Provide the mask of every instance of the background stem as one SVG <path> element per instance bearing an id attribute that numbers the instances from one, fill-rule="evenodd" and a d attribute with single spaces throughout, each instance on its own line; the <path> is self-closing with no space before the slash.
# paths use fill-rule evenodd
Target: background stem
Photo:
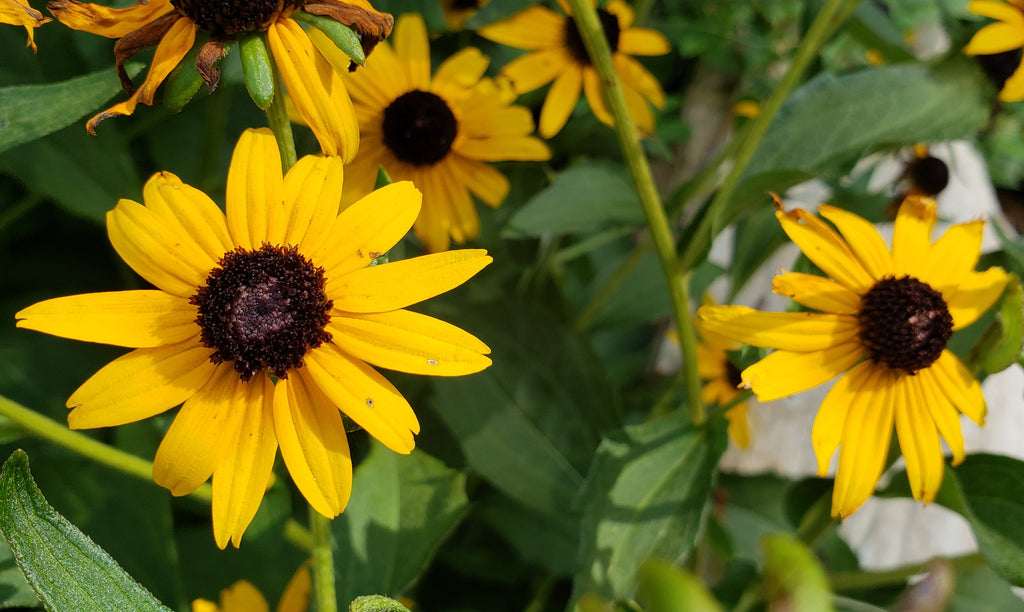
<path id="1" fill-rule="evenodd" d="M 313 579 L 316 604 L 318 612 L 337 612 L 337 606 L 333 554 L 333 540 L 331 530 L 331 519 L 326 518 L 310 506 L 309 512 L 312 537 Z"/>

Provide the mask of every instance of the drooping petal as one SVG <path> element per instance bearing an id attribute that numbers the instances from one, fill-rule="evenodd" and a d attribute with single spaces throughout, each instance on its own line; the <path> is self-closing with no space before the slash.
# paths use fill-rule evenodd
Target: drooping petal
<path id="1" fill-rule="evenodd" d="M 26 46 L 32 48 L 33 52 L 38 51 L 34 40 L 34 29 L 52 20 L 43 16 L 40 12 L 31 7 L 26 0 L 2 0 L 0 4 L 0 23 L 24 26 L 28 34 Z"/>
<path id="2" fill-rule="evenodd" d="M 244 402 L 236 404 L 235 410 L 241 413 L 240 424 L 235 437 L 224 439 L 224 450 L 213 476 L 213 489 L 212 510 L 214 535 L 217 546 L 223 550 L 230 541 L 237 548 L 244 533 L 258 509 L 267 487 L 277 450 L 277 441 L 274 429 L 273 398 L 273 384 L 266 376 L 258 375 L 246 383 L 239 383 L 240 395 Z"/>
<path id="3" fill-rule="evenodd" d="M 950 289 L 948 295 L 944 290 L 943 295 L 953 320 L 953 330 L 959 330 L 977 321 L 1001 296 L 1009 279 L 1008 275 L 1002 268 L 991 268 L 982 272 L 974 273 L 969 273 L 962 279 L 957 287 Z"/>
<path id="4" fill-rule="evenodd" d="M 850 289 L 831 280 L 817 275 L 798 273 L 785 273 L 772 278 L 773 292 L 789 297 L 801 305 L 823 312 L 850 315 L 856 315 L 860 308 L 860 297 Z"/>
<path id="5" fill-rule="evenodd" d="M 153 211 L 167 223 L 176 227 L 185 234 L 191 236 L 213 261 L 219 261 L 223 255 L 234 247 L 228 230 L 224 213 L 205 193 L 184 183 L 176 176 L 169 172 L 158 172 L 151 177 L 144 187 L 144 200 L 146 207 Z"/>
<path id="6" fill-rule="evenodd" d="M 420 431 L 419 423 L 414 412 L 402 395 L 381 375 L 363 362 L 354 359 L 332 344 L 325 344 L 306 355 L 306 368 L 309 378 L 338 408 L 375 438 L 393 451 L 407 455 L 415 446 L 414 435 Z"/>
<path id="7" fill-rule="evenodd" d="M 163 412 L 181 403 L 193 395 L 210 379 L 216 367 L 210 360 L 212 350 L 199 345 L 197 339 L 182 343 L 155 348 L 136 349 L 104 366 L 80 386 L 67 401 L 67 407 L 73 409 L 67 419 L 72 430 L 114 426 L 141 420 Z"/>
<path id="8" fill-rule="evenodd" d="M 819 208 L 820 214 L 835 225 L 850 248 L 869 274 L 876 279 L 892 274 L 892 259 L 888 248 L 873 224 L 860 216 L 839 208 L 823 204 Z"/>
<path id="9" fill-rule="evenodd" d="M 600 79 L 596 71 L 592 69 L 583 69 L 583 91 L 592 112 L 599 121 L 607 125 L 614 125 L 614 119 L 611 113 L 606 106 L 602 94 L 600 84 Z"/>
<path id="10" fill-rule="evenodd" d="M 282 244 L 298 245 L 303 253 L 316 253 L 323 245 L 339 211 L 344 177 L 343 165 L 340 158 L 328 156 L 304 156 L 285 175 L 283 184 L 285 208 L 289 213 Z"/>
<path id="11" fill-rule="evenodd" d="M 895 424 L 901 450 L 906 463 L 907 474 L 914 498 L 925 503 L 933 501 L 941 482 L 944 470 L 944 464 L 938 435 L 935 425 L 923 404 L 924 399 L 918 395 L 916 386 L 906 377 L 901 377 L 897 382 L 893 400 L 895 407 Z"/>
<path id="12" fill-rule="evenodd" d="M 195 324 L 196 308 L 183 298 L 160 291 L 136 290 L 85 294 L 56 298 L 37 303 L 16 313 L 17 326 L 71 339 L 134 348 L 149 348 L 178 343 L 199 334 L 200 328 Z"/>
<path id="13" fill-rule="evenodd" d="M 532 6 L 506 19 L 486 26 L 477 30 L 478 34 L 497 43 L 526 50 L 543 49 L 562 45 L 564 38 L 565 19 L 549 9 L 541 6 Z"/>
<path id="14" fill-rule="evenodd" d="M 980 426 L 984 425 L 986 414 L 986 403 L 979 383 L 970 372 L 950 350 L 944 350 L 936 362 L 926 369 L 920 371 L 916 374 L 924 378 L 924 384 L 933 388 L 937 388 L 964 414 L 974 422 Z"/>
<path id="15" fill-rule="evenodd" d="M 417 374 L 444 376 L 458 376 L 477 372 L 489 366 L 492 361 L 483 355 L 490 354 L 490 349 L 474 336 L 453 325 L 425 315 L 403 310 L 372 314 L 349 314 L 333 316 L 326 329 L 333 335 L 333 342 L 350 355 L 383 368 Z"/>
<path id="16" fill-rule="evenodd" d="M 233 152 L 227 178 L 226 199 L 227 224 L 234 242 L 238 246 L 248 250 L 258 249 L 264 242 L 280 245 L 280 240 L 270 241 L 269 232 L 282 232 L 284 228 L 284 193 L 280 153 L 273 133 L 267 128 L 245 130 L 239 139 Z"/>
<path id="17" fill-rule="evenodd" d="M 345 209 L 336 218 L 317 258 L 317 264 L 324 268 L 329 287 L 332 280 L 342 278 L 351 272 L 367 266 L 375 259 L 385 253 L 401 240 L 409 230 L 421 209 L 422 196 L 411 181 L 399 181 L 383 187 L 370 193 Z"/>
<path id="18" fill-rule="evenodd" d="M 924 270 L 931 247 L 931 233 L 936 217 L 936 203 L 931 197 L 909 196 L 901 205 L 896 218 L 894 226 L 892 255 L 894 275 L 906 275 L 916 276 Z"/>
<path id="19" fill-rule="evenodd" d="M 942 392 L 940 388 L 923 377 L 919 375 L 909 377 L 908 384 L 912 385 L 923 409 L 923 413 L 930 416 L 940 434 L 946 441 L 953 455 L 953 464 L 957 465 L 965 459 L 965 449 L 961 429 L 959 415 L 952 403 Z"/>
<path id="20" fill-rule="evenodd" d="M 85 3 L 74 0 L 50 0 L 46 8 L 62 23 L 70 28 L 110 38 L 120 38 L 155 20 L 164 14 L 174 10 L 169 0 L 143 0 L 130 7 L 116 9 L 92 3 Z"/>
<path id="21" fill-rule="evenodd" d="M 760 347 L 803 352 L 814 351 L 847 343 L 857 336 L 860 326 L 855 316 L 798 312 L 762 312 L 743 306 L 702 306 L 698 312 L 704 328 L 742 343 Z"/>
<path id="22" fill-rule="evenodd" d="M 238 401 L 243 385 L 230 364 L 221 364 L 202 388 L 185 402 L 171 424 L 158 449 L 154 460 L 153 475 L 154 482 L 166 488 L 175 496 L 185 495 L 195 490 L 213 474 L 225 447 L 225 440 L 234 439 L 241 422 L 241 410 L 245 408 Z"/>
<path id="23" fill-rule="evenodd" d="M 395 26 L 392 39 L 398 60 L 402 63 L 409 77 L 410 85 L 414 88 L 423 91 L 428 90 L 431 79 L 430 52 L 425 23 L 420 15 L 413 13 L 408 13 L 399 17 Z"/>
<path id="24" fill-rule="evenodd" d="M 217 262 L 187 234 L 168 224 L 156 213 L 136 202 L 122 199 L 113 210 L 106 214 L 108 236 L 114 248 L 125 262 L 142 277 L 165 292 L 181 297 L 187 298 L 195 294 L 198 287 L 203 285 L 210 272 Z"/>
<path id="25" fill-rule="evenodd" d="M 863 357 L 863 351 L 859 343 L 850 342 L 821 350 L 805 353 L 777 350 L 745 370 L 741 373 L 743 384 L 752 389 L 759 401 L 765 402 L 789 396 L 812 388 L 831 380 L 851 367 Z"/>
<path id="26" fill-rule="evenodd" d="M 278 603 L 277 612 L 307 612 L 312 592 L 312 582 L 308 564 L 303 564 L 295 573 L 286 586 L 284 591 Z"/>
<path id="27" fill-rule="evenodd" d="M 827 475 L 831 458 L 843 439 L 844 431 L 851 406 L 857 403 L 859 394 L 875 373 L 875 369 L 870 361 L 863 361 L 852 368 L 848 373 L 837 380 L 822 402 L 814 421 L 811 439 L 817 461 L 817 474 L 822 477 Z M 859 427 L 860 423 L 851 423 L 850 427 Z"/>
<path id="28" fill-rule="evenodd" d="M 352 481 L 352 467 L 345 429 L 339 410 L 320 390 L 316 385 L 307 380 L 308 373 L 300 369 L 292 372 L 289 378 L 280 380 L 275 387 L 274 407 L 275 427 L 282 456 L 293 481 L 313 508 L 323 515 L 332 518 L 343 511 L 350 497 Z"/>
<path id="29" fill-rule="evenodd" d="M 564 51 L 560 49 L 543 49 L 514 59 L 503 67 L 501 74 L 508 79 L 518 94 L 523 94 L 543 86 L 552 81 L 561 74 L 564 70 L 572 68 Z"/>
<path id="30" fill-rule="evenodd" d="M 892 372 L 883 368 L 869 368 L 858 393 L 851 398 L 854 403 L 849 407 L 843 431 L 839 463 L 834 488 L 831 514 L 843 517 L 849 516 L 872 495 L 885 465 L 893 430 L 895 394 L 895 381 Z"/>
<path id="31" fill-rule="evenodd" d="M 819 218 L 801 209 L 795 209 L 787 212 L 777 211 L 776 216 L 785 232 L 809 259 L 831 278 L 861 295 L 874 284 L 874 280 L 841 237 Z"/>
<path id="32" fill-rule="evenodd" d="M 338 310 L 363 313 L 382 312 L 403 308 L 443 293 L 460 285 L 488 265 L 493 260 L 483 249 L 463 249 L 422 256 L 361 269 L 327 280 L 327 293 Z"/>
<path id="33" fill-rule="evenodd" d="M 539 129 L 540 135 L 546 138 L 550 138 L 559 132 L 568 120 L 579 99 L 582 86 L 583 70 L 576 67 L 566 67 L 555 80 L 550 89 L 541 110 Z"/>

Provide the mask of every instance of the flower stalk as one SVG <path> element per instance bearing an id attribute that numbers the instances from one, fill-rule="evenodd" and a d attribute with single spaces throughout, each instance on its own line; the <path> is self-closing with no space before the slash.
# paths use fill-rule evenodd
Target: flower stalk
<path id="1" fill-rule="evenodd" d="M 282 160 L 282 171 L 287 172 L 297 161 L 297 157 L 292 130 L 284 95 L 284 90 L 279 70 L 276 65 L 270 64 L 273 75 L 275 94 L 266 112 L 269 126 L 275 136 Z"/>
<path id="2" fill-rule="evenodd" d="M 595 8 L 588 0 L 569 0 L 578 30 L 594 67 L 600 78 L 602 92 L 607 106 L 614 119 L 614 129 L 651 233 L 673 301 L 675 320 L 679 333 L 690 413 L 694 424 L 702 424 L 707 418 L 700 397 L 700 382 L 696 365 L 696 336 L 690 312 L 689 273 L 680 274 L 675 249 L 675 241 L 648 163 L 640 142 L 640 134 L 629 113 L 622 85 L 613 62 L 612 54 Z"/>

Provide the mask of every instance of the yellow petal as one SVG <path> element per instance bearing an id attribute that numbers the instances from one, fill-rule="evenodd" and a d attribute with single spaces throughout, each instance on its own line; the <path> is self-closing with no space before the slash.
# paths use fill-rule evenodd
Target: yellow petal
<path id="1" fill-rule="evenodd" d="M 860 297 L 850 289 L 831 280 L 820 276 L 800 273 L 785 273 L 772 278 L 773 292 L 789 297 L 803 306 L 824 312 L 849 315 L 856 315 L 860 309 Z"/>
<path id="2" fill-rule="evenodd" d="M 671 51 L 671 46 L 667 39 L 659 32 L 655 30 L 642 28 L 632 28 L 622 32 L 619 40 L 618 51 L 623 54 L 645 56 L 654 56 L 663 55 Z"/>
<path id="3" fill-rule="evenodd" d="M 220 608 L 214 603 L 208 600 L 199 598 L 192 601 L 191 608 L 191 612 L 221 612 Z"/>
<path id="4" fill-rule="evenodd" d="M 413 13 L 408 13 L 400 16 L 395 25 L 392 38 L 397 56 L 407 72 L 410 84 L 413 88 L 425 91 L 429 89 L 431 79 L 430 52 L 425 23 L 420 15 Z"/>
<path id="5" fill-rule="evenodd" d="M 541 6 L 532 6 L 502 21 L 488 25 L 477 30 L 478 35 L 501 44 L 522 49 L 533 50 L 563 45 L 565 19 L 549 9 Z"/>
<path id="6" fill-rule="evenodd" d="M 865 368 L 866 377 L 858 392 L 849 399 L 853 402 L 849 408 L 844 426 L 839 461 L 834 488 L 831 514 L 848 517 L 872 495 L 885 465 L 893 430 L 895 383 L 893 373 L 883 368 Z"/>
<path id="7" fill-rule="evenodd" d="M 979 383 L 970 372 L 950 350 L 944 350 L 937 361 L 927 368 L 918 372 L 917 375 L 922 377 L 925 384 L 932 388 L 938 388 L 955 406 L 959 410 L 974 422 L 980 426 L 984 425 L 986 414 L 986 403 Z"/>
<path id="8" fill-rule="evenodd" d="M 1024 13 L 1018 8 L 1004 2 L 989 0 L 974 0 L 968 3 L 967 9 L 971 12 L 977 15 L 987 17 L 1009 23 L 1013 23 L 1024 25 Z"/>
<path id="9" fill-rule="evenodd" d="M 620 31 L 626 31 L 633 23 L 635 19 L 635 14 L 632 8 L 627 4 L 621 0 L 610 0 L 603 7 L 608 13 L 616 17 Z"/>
<path id="10" fill-rule="evenodd" d="M 924 399 L 918 395 L 916 386 L 911 383 L 908 377 L 901 377 L 897 382 L 894 398 L 895 408 L 895 425 L 902 453 L 906 463 L 907 474 L 914 498 L 926 503 L 933 501 L 941 482 L 944 470 L 944 462 L 935 425 L 923 404 Z"/>
<path id="11" fill-rule="evenodd" d="M 483 249 L 464 249 L 433 254 L 356 270 L 335 279 L 328 278 L 327 292 L 337 310 L 362 313 L 383 312 L 403 308 L 443 293 L 460 285 L 493 261 Z"/>
<path id="12" fill-rule="evenodd" d="M 237 399 L 242 392 L 241 382 L 230 363 L 225 363 L 217 367 L 213 375 L 197 393 L 185 401 L 164 437 L 154 458 L 153 475 L 154 482 L 168 489 L 172 495 L 179 496 L 191 493 L 208 479 L 216 469 L 223 451 L 225 440 L 234 438 L 241 421 L 237 416 L 242 407 Z"/>
<path id="13" fill-rule="evenodd" d="M 165 223 L 175 226 L 180 232 L 192 237 L 213 261 L 219 261 L 225 253 L 234 248 L 228 229 L 224 213 L 206 194 L 184 183 L 176 176 L 168 172 L 157 172 L 144 186 L 144 205 L 163 219 Z"/>
<path id="14" fill-rule="evenodd" d="M 71 28 L 110 38 L 120 38 L 173 10 L 170 0 L 141 0 L 134 5 L 126 8 L 115 9 L 96 4 L 79 2 L 75 0 L 51 0 L 46 7 L 61 23 Z"/>
<path id="15" fill-rule="evenodd" d="M 344 424 L 337 408 L 314 384 L 307 380 L 307 373 L 301 369 L 293 371 L 289 378 L 280 380 L 275 387 L 274 408 L 275 428 L 283 459 L 296 486 L 314 509 L 326 517 L 333 518 L 343 511 L 350 497 L 352 480 L 352 466 Z"/>
<path id="16" fill-rule="evenodd" d="M 953 318 L 953 330 L 958 330 L 978 320 L 1002 295 L 1009 278 L 1006 272 L 1000 268 L 991 268 L 982 272 L 970 273 L 949 293 L 943 292 L 950 314 Z"/>
<path id="17" fill-rule="evenodd" d="M 908 377 L 907 383 L 914 387 L 914 392 L 919 401 L 924 413 L 932 419 L 940 434 L 946 441 L 953 455 L 953 464 L 957 465 L 965 459 L 965 449 L 961 429 L 959 415 L 955 408 L 939 387 L 930 380 L 918 375 Z"/>
<path id="18" fill-rule="evenodd" d="M 851 367 L 863 357 L 862 348 L 856 343 L 847 343 L 822 350 L 805 353 L 777 350 L 760 361 L 744 370 L 741 375 L 743 383 L 754 392 L 759 401 L 765 402 L 789 396 L 812 388 L 831 380 Z"/>
<path id="19" fill-rule="evenodd" d="M 491 362 L 485 355 L 490 353 L 489 348 L 474 336 L 455 326 L 434 318 L 405 310 L 398 310 L 386 313 L 335 315 L 326 328 L 333 336 L 333 342 L 350 355 L 383 368 L 417 374 L 444 376 L 458 376 L 477 372 L 489 366 Z"/>
<path id="20" fill-rule="evenodd" d="M 283 231 L 284 203 L 280 153 L 273 133 L 267 128 L 245 130 L 238 140 L 232 156 L 227 178 L 226 199 L 227 224 L 235 244 L 247 250 L 258 249 L 265 241 L 280 245 L 280 241 L 269 241 L 269 231 Z M 276 223 L 278 227 L 271 229 L 271 223 Z"/>
<path id="21" fill-rule="evenodd" d="M 814 421 L 811 439 L 817 461 L 817 474 L 823 478 L 827 475 L 831 458 L 843 439 L 844 430 L 851 406 L 857 403 L 864 387 L 875 373 L 875 369 L 870 361 L 863 361 L 855 366 L 844 376 L 837 380 L 822 402 Z M 851 427 L 858 427 L 860 423 L 851 423 Z"/>
<path id="22" fill-rule="evenodd" d="M 133 201 L 121 200 L 113 210 L 107 213 L 107 229 L 111 244 L 125 262 L 142 277 L 163 291 L 186 299 L 195 294 L 199 286 L 204 285 L 209 273 L 217 263 L 187 234 L 168 224 L 156 213 Z"/>
<path id="23" fill-rule="evenodd" d="M 462 179 L 468 188 L 485 203 L 492 207 L 497 207 L 505 200 L 510 188 L 510 182 L 502 173 L 488 164 L 464 159 L 460 166 L 460 172 L 462 172 Z"/>
<path id="24" fill-rule="evenodd" d="M 283 184 L 285 207 L 289 214 L 283 239 L 283 244 L 298 245 L 303 253 L 316 253 L 322 246 L 339 211 L 344 177 L 342 160 L 338 157 L 304 156 L 288 171 Z"/>
<path id="25" fill-rule="evenodd" d="M 484 139 L 475 139 L 467 138 L 459 143 L 457 153 L 473 160 L 488 161 L 537 161 L 550 159 L 550 150 L 541 140 L 528 136 L 520 136 L 518 137 L 496 137 Z M 463 178 L 461 175 L 457 178 L 462 182 Z"/>
<path id="26" fill-rule="evenodd" d="M 579 99 L 582 86 L 583 70 L 577 67 L 566 67 L 555 80 L 550 89 L 541 110 L 539 130 L 540 135 L 546 138 L 550 138 L 559 132 L 564 126 L 576 105 Z"/>
<path id="27" fill-rule="evenodd" d="M 413 226 L 415 234 L 421 239 L 427 252 L 435 253 L 447 250 L 450 244 L 451 211 L 445 196 L 445 189 L 438 175 L 431 171 L 417 171 L 412 181 L 419 186 L 423 193 L 423 207 Z"/>
<path id="28" fill-rule="evenodd" d="M 865 269 L 873 278 L 878 279 L 892 274 L 892 259 L 889 251 L 883 239 L 873 225 L 864 218 L 842 209 L 827 205 L 820 205 L 819 210 L 821 215 L 836 225 L 843 238 Z"/>
<path id="29" fill-rule="evenodd" d="M 86 294 L 56 298 L 37 303 L 16 313 L 17 326 L 71 339 L 134 348 L 151 348 L 180 342 L 199 334 L 200 328 L 195 324 L 196 308 L 182 298 L 159 291 L 137 290 Z"/>
<path id="30" fill-rule="evenodd" d="M 979 220 L 952 226 L 932 245 L 918 277 L 922 281 L 946 295 L 955 290 L 975 268 L 979 257 L 982 237 L 983 221 Z"/>
<path id="31" fill-rule="evenodd" d="M 655 126 L 655 118 L 650 105 L 638 91 L 626 83 L 623 89 L 623 91 L 630 117 L 642 134 L 649 134 L 653 133 Z"/>
<path id="32" fill-rule="evenodd" d="M 572 68 L 564 51 L 560 49 L 544 49 L 516 58 L 504 66 L 501 73 L 504 77 L 508 78 L 516 92 L 522 94 L 538 88 L 552 81 L 565 70 Z"/>
<path id="33" fill-rule="evenodd" d="M 863 294 L 874 284 L 874 280 L 840 236 L 820 219 L 801 209 L 795 209 L 789 212 L 777 211 L 776 216 L 785 232 L 809 259 L 830 277 L 859 294 Z"/>
<path id="34" fill-rule="evenodd" d="M 979 30 L 972 38 L 964 49 L 964 53 L 968 55 L 988 55 L 1002 53 L 1024 47 L 1024 24 L 1013 24 L 1000 22 L 987 25 Z"/>
<path id="35" fill-rule="evenodd" d="M 936 203 L 931 197 L 909 196 L 900 206 L 894 226 L 892 256 L 894 274 L 898 276 L 907 275 L 917 277 L 923 270 L 926 264 L 931 245 L 930 235 L 936 216 Z"/>
<path id="36" fill-rule="evenodd" d="M 616 69 L 627 88 L 633 89 L 643 97 L 659 108 L 664 107 L 664 93 L 658 80 L 637 61 L 626 55 L 617 54 L 614 58 Z"/>
<path id="37" fill-rule="evenodd" d="M 78 388 L 67 401 L 67 407 L 74 408 L 67 419 L 72 430 L 114 426 L 141 420 L 163 412 L 181 403 L 193 395 L 210 379 L 216 367 L 209 359 L 213 351 L 200 345 L 195 340 L 163 347 L 137 349 L 107 364 Z"/>
<path id="38" fill-rule="evenodd" d="M 269 612 L 269 606 L 265 599 L 256 587 L 244 580 L 240 580 L 227 589 L 221 591 L 221 604 L 224 612 Z"/>
<path id="39" fill-rule="evenodd" d="M 744 402 L 737 405 L 725 412 L 725 416 L 728 422 L 728 435 L 730 439 L 738 448 L 745 449 L 749 447 L 751 440 L 750 428 L 748 418 L 748 405 Z"/>
<path id="40" fill-rule="evenodd" d="M 324 154 L 341 157 L 344 163 L 348 163 L 354 158 L 359 144 L 359 131 L 354 108 L 342 81 L 331 65 L 315 48 L 298 23 L 290 19 L 280 19 L 267 30 L 268 43 L 275 62 L 280 71 L 282 81 L 297 111 L 314 133 Z"/>
<path id="41" fill-rule="evenodd" d="M 480 80 L 489 64 L 489 58 L 474 47 L 467 47 L 456 52 L 441 63 L 433 77 L 434 84 L 432 88 L 436 91 L 439 84 L 450 84 L 449 86 L 463 89 L 475 86 Z M 427 66 L 429 84 L 429 62 Z M 418 87 L 425 90 L 427 87 Z M 460 131 L 462 126 L 460 121 Z"/>
<path id="42" fill-rule="evenodd" d="M 332 344 L 325 344 L 306 355 L 306 374 L 339 409 L 376 439 L 395 452 L 407 454 L 415 447 L 414 435 L 420 431 L 419 423 L 414 412 L 402 395 L 381 375 L 363 362 L 354 359 Z"/>
<path id="43" fill-rule="evenodd" d="M 303 564 L 295 573 L 287 585 L 282 595 L 277 608 L 277 612 L 307 612 L 312 592 L 312 584 L 310 572 L 307 564 Z"/>
<path id="44" fill-rule="evenodd" d="M 857 336 L 860 326 L 855 316 L 798 312 L 779 313 L 758 311 L 742 306 L 704 306 L 697 311 L 704 328 L 742 343 L 760 347 L 803 352 L 814 351 L 850 342 Z"/>
<path id="45" fill-rule="evenodd" d="M 40 12 L 31 7 L 26 0 L 0 0 L 0 23 L 24 26 L 27 32 L 28 37 L 26 46 L 32 48 L 33 52 L 38 51 L 34 41 L 34 29 L 52 20 L 43 16 Z"/>
<path id="46" fill-rule="evenodd" d="M 453 241 L 461 244 L 479 235 L 480 229 L 480 222 L 471 196 L 467 188 L 462 184 L 460 168 L 456 157 L 450 156 L 447 159 L 435 165 L 434 170 L 439 184 L 444 190 L 444 198 L 452 215 L 450 221 L 450 230 Z"/>
<path id="47" fill-rule="evenodd" d="M 1022 61 L 1011 75 L 1006 81 L 999 95 L 999 100 L 1003 102 L 1015 102 L 1024 99 L 1024 61 Z"/>
<path id="48" fill-rule="evenodd" d="M 235 436 L 223 439 L 224 450 L 213 476 L 213 490 L 212 509 L 214 537 L 218 547 L 224 549 L 230 541 L 237 548 L 246 529 L 257 511 L 266 489 L 272 470 L 277 448 L 277 442 L 274 430 L 273 397 L 273 385 L 266 376 L 258 375 L 247 383 L 242 383 L 236 388 L 241 390 L 245 402 L 241 405 L 236 404 L 236 411 L 241 413 L 241 424 Z"/>
<path id="49" fill-rule="evenodd" d="M 404 237 L 420 212 L 422 197 L 411 181 L 401 181 L 383 187 L 370 193 L 341 212 L 337 217 L 316 258 L 317 264 L 323 267 L 330 288 L 331 282 L 368 265 L 375 259 L 388 251 Z M 328 287 L 331 298 L 335 298 Z"/>
<path id="50" fill-rule="evenodd" d="M 385 108 L 398 97 L 412 88 L 408 82 L 408 78 L 394 51 L 388 43 L 382 42 L 376 46 L 372 54 L 368 57 L 365 69 L 359 69 L 354 72 L 347 71 L 352 60 L 343 52 L 324 34 L 314 27 L 308 31 L 309 37 L 319 51 L 341 76 L 354 102 L 381 109 Z"/>
<path id="51" fill-rule="evenodd" d="M 614 119 L 604 102 L 601 91 L 600 80 L 595 70 L 591 69 L 583 69 L 583 91 L 591 110 L 596 118 L 601 122 L 607 125 L 614 125 Z"/>

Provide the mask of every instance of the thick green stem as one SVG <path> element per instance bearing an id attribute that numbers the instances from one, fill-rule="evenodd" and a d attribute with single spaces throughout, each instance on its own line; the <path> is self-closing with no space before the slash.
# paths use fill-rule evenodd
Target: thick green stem
<path id="1" fill-rule="evenodd" d="M 614 129 L 647 221 L 655 247 L 659 256 L 673 303 L 676 322 L 679 333 L 692 420 L 698 425 L 705 421 L 704 407 L 700 399 L 700 383 L 696 368 L 696 337 L 690 312 L 688 274 L 679 274 L 673 235 L 646 157 L 641 146 L 639 133 L 629 113 L 623 88 L 614 65 L 611 52 L 596 10 L 590 0 L 569 0 L 576 25 L 599 78 L 606 104 L 614 119 Z"/>
<path id="2" fill-rule="evenodd" d="M 694 234 L 694 238 L 684 249 L 681 259 L 682 271 L 687 270 L 698 263 L 716 232 L 721 230 L 723 212 L 736 192 L 743 174 L 777 113 L 812 62 L 816 59 L 821 48 L 829 39 L 837 27 L 859 0 L 827 0 L 798 47 L 788 70 L 769 99 L 763 104 L 760 113 L 748 124 L 730 170 L 710 205 L 710 209 L 700 222 Z"/>
<path id="3" fill-rule="evenodd" d="M 925 562 L 901 567 L 890 570 L 878 572 L 841 572 L 834 574 L 829 578 L 833 591 L 857 591 L 878 588 L 904 585 L 911 577 L 927 572 L 931 562 Z M 954 568 L 958 572 L 982 566 L 988 563 L 980 553 L 975 553 L 949 559 Z"/>
<path id="4" fill-rule="evenodd" d="M 297 156 L 291 127 L 291 123 L 287 113 L 287 107 L 285 101 L 283 85 L 277 67 L 273 64 L 273 69 L 275 93 L 270 106 L 266 112 L 269 126 L 275 136 L 281 156 L 283 171 L 287 172 L 297 161 Z"/>
<path id="5" fill-rule="evenodd" d="M 331 520 L 322 515 L 310 506 L 309 513 L 312 538 L 313 582 L 318 612 L 337 612 L 337 605 L 333 553 L 333 541 L 331 529 Z"/>

